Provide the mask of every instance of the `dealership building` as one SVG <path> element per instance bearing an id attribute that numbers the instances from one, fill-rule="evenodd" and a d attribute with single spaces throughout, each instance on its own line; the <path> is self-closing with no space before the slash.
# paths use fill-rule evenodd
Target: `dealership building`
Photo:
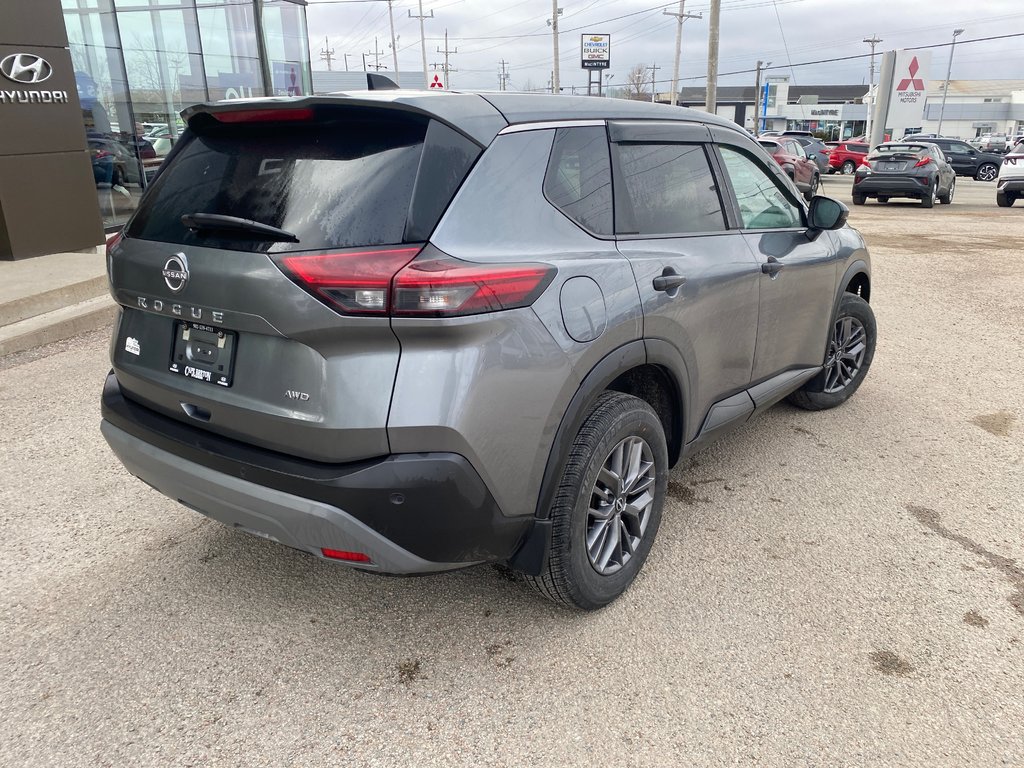
<path id="1" fill-rule="evenodd" d="M 926 81 L 927 98 L 920 128 L 922 132 L 936 133 L 941 112 L 943 135 L 967 139 L 987 133 L 1014 133 L 1024 128 L 1024 80 L 949 80 L 944 109 L 942 105 L 946 80 Z M 762 130 L 808 130 L 824 134 L 829 140 L 842 140 L 865 133 L 868 106 L 863 102 L 868 91 L 868 85 L 793 85 L 785 78 L 772 78 L 768 84 L 768 100 L 762 107 Z M 718 88 L 717 113 L 753 131 L 755 123 L 755 90 L 753 86 L 726 86 Z M 705 103 L 705 89 L 685 87 L 680 90 L 679 104 L 683 106 L 702 108 Z M 659 100 L 668 103 L 670 94 L 659 94 Z"/>
<path id="2" fill-rule="evenodd" d="M 182 128 L 178 113 L 189 104 L 213 100 L 272 95 L 299 95 L 312 93 L 305 0 L 5 0 L 0 3 L 0 260 L 85 248 L 102 241 L 103 231 L 122 225 L 135 208 L 143 189 Z"/>

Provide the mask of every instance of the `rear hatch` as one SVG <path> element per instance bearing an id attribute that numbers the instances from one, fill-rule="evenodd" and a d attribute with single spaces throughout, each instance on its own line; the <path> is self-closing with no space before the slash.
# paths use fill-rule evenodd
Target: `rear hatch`
<path id="1" fill-rule="evenodd" d="M 112 340 L 111 357 L 124 396 L 166 415 L 216 433 L 297 456 L 325 462 L 350 461 L 389 453 L 386 425 L 400 349 L 388 316 L 391 280 L 419 251 L 482 148 L 451 127 L 422 113 L 394 108 L 301 103 L 291 106 L 232 108 L 193 113 L 187 130 L 111 252 L 108 265 L 114 297 L 124 308 Z"/>
<path id="2" fill-rule="evenodd" d="M 866 158 L 866 163 L 874 173 L 900 175 L 919 175 L 922 168 L 932 163 L 927 149 L 918 145 L 882 145 Z"/>

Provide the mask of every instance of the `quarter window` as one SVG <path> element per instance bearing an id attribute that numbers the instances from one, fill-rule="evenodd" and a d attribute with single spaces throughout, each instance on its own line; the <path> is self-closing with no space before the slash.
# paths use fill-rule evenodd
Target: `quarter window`
<path id="1" fill-rule="evenodd" d="M 667 235 L 718 232 L 727 229 L 717 185 L 702 144 L 616 144 L 626 193 L 632 209 L 635 232 L 628 234 L 653 235 Z"/>
<path id="2" fill-rule="evenodd" d="M 774 229 L 799 227 L 803 224 L 801 209 L 789 199 L 775 178 L 746 154 L 727 146 L 720 146 L 721 154 L 736 197 L 736 201 L 745 229 Z"/>
<path id="3" fill-rule="evenodd" d="M 554 141 L 544 181 L 544 192 L 549 201 L 570 218 L 591 232 L 602 235 L 613 235 L 611 174 L 606 130 L 602 127 L 558 128 Z"/>

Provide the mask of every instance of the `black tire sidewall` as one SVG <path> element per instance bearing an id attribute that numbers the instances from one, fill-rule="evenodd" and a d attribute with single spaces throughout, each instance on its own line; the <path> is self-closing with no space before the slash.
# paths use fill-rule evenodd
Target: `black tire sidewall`
<path id="1" fill-rule="evenodd" d="M 565 551 L 552 552 L 552 556 L 561 559 L 568 587 L 574 603 L 583 609 L 595 609 L 608 604 L 626 590 L 633 581 L 646 560 L 660 525 L 668 478 L 668 456 L 665 436 L 660 420 L 647 403 L 634 397 L 616 393 L 619 406 L 611 417 L 601 413 L 601 400 L 590 418 L 600 421 L 600 436 L 595 443 L 582 439 L 586 431 L 582 429 L 572 451 L 586 451 L 588 455 L 585 472 L 572 477 L 563 489 L 571 492 L 574 502 L 570 508 L 554 509 L 555 525 L 568 526 Z M 601 575 L 591 566 L 585 545 L 587 519 L 591 493 L 600 470 L 611 451 L 621 440 L 634 435 L 643 438 L 651 448 L 656 464 L 654 500 L 648 524 L 637 551 L 619 571 L 610 575 Z M 560 493 L 556 503 L 566 495 Z"/>

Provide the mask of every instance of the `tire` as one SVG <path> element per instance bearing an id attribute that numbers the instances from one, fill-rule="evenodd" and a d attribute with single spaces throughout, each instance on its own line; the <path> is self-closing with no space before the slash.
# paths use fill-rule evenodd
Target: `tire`
<path id="1" fill-rule="evenodd" d="M 851 293 L 844 293 L 835 319 L 832 324 L 828 350 L 822 371 L 798 390 L 788 396 L 787 401 L 803 410 L 818 411 L 836 407 L 851 397 L 859 387 L 868 372 L 874 355 L 877 333 L 877 325 L 869 304 L 861 297 Z"/>
<path id="2" fill-rule="evenodd" d="M 820 184 L 820 177 L 817 173 L 812 176 L 809 188 L 804 194 L 805 200 L 809 202 L 811 201 L 817 192 Z"/>
<path id="3" fill-rule="evenodd" d="M 948 205 L 952 203 L 955 192 L 956 182 L 955 177 L 951 182 L 946 195 L 939 195 L 939 202 L 944 205 Z"/>
<path id="4" fill-rule="evenodd" d="M 927 195 L 921 199 L 921 204 L 923 208 L 932 208 L 934 205 L 937 198 L 937 193 L 938 181 L 936 180 L 929 188 Z"/>
<path id="5" fill-rule="evenodd" d="M 977 170 L 975 177 L 975 180 L 990 182 L 995 180 L 998 175 L 999 169 L 994 163 L 983 163 Z"/>
<path id="6" fill-rule="evenodd" d="M 996 199 L 997 205 L 1000 207 L 1011 207 L 1014 203 L 1016 199 L 1016 195 L 1001 192 L 997 192 Z"/>
<path id="7" fill-rule="evenodd" d="M 847 160 L 842 163 L 840 169 L 840 173 L 844 175 L 851 175 L 855 173 L 856 167 L 852 160 Z"/>
<path id="8" fill-rule="evenodd" d="M 866 200 L 865 196 L 854 193 L 852 196 L 852 201 L 854 205 L 860 206 L 865 204 Z"/>
<path id="9" fill-rule="evenodd" d="M 596 610 L 612 602 L 630 586 L 648 556 L 660 523 L 668 479 L 668 451 L 662 423 L 650 405 L 636 397 L 608 391 L 600 396 L 574 439 L 551 509 L 552 537 L 546 568 L 539 576 L 525 576 L 526 581 L 544 597 L 583 610 Z M 647 461 L 654 462 L 636 475 L 634 492 L 612 491 L 610 501 L 600 496 L 624 472 L 614 473 L 617 458 L 636 457 L 632 450 L 639 451 L 641 469 Z M 623 547 L 623 541 L 631 541 L 632 554 Z M 588 548 L 588 537 L 598 536 Z M 633 505 L 643 500 L 642 511 Z M 633 493 L 641 494 L 629 501 Z"/>

